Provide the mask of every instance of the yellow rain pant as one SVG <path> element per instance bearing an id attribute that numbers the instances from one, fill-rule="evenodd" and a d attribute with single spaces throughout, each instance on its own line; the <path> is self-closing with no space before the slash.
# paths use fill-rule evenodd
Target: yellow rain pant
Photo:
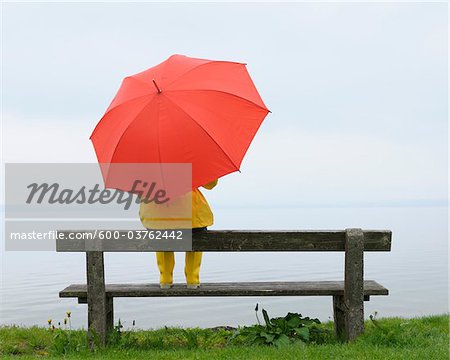
<path id="1" fill-rule="evenodd" d="M 160 284 L 173 284 L 173 272 L 175 264 L 175 259 L 174 252 L 156 252 L 157 262 L 160 273 Z M 185 252 L 185 275 L 187 284 L 200 284 L 200 269 L 202 257 L 202 252 Z"/>

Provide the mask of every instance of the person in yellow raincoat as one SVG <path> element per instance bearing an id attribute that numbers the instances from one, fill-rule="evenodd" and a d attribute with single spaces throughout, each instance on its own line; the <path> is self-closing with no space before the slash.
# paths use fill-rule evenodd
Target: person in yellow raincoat
<path id="1" fill-rule="evenodd" d="M 165 208 L 160 205 L 156 205 L 152 202 L 141 202 L 140 205 L 139 215 L 143 226 L 149 229 L 186 228 L 187 225 L 192 228 L 193 233 L 200 231 L 206 231 L 208 226 L 212 225 L 214 220 L 212 212 L 207 201 L 199 189 L 195 189 L 190 192 L 177 199 L 167 212 L 164 211 Z M 174 252 L 156 252 L 157 263 L 160 274 L 160 284 L 161 288 L 166 289 L 173 286 L 173 271 L 175 264 L 175 259 Z M 188 288 L 198 288 L 200 285 L 200 269 L 202 257 L 202 252 L 185 252 L 185 266 L 184 271 Z M 185 214 L 187 213 L 183 209 L 187 203 L 192 207 L 192 218 L 187 221 L 184 219 L 173 217 L 177 207 Z M 215 180 L 202 186 L 210 191 L 217 185 L 218 179 Z M 160 221 L 163 219 L 170 221 L 168 222 Z M 169 220 L 176 220 L 174 222 Z"/>

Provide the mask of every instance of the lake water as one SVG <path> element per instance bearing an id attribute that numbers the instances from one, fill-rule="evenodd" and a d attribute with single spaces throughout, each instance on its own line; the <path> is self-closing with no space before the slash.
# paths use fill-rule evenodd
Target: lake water
<path id="1" fill-rule="evenodd" d="M 393 231 L 392 252 L 365 253 L 365 278 L 378 281 L 390 290 L 390 296 L 375 296 L 365 303 L 365 317 L 376 311 L 380 317 L 393 316 L 409 317 L 448 313 L 448 207 L 431 207 L 299 208 L 215 209 L 216 229 L 344 229 L 350 227 L 360 227 L 364 229 L 388 229 Z M 0 324 L 46 325 L 48 317 L 61 322 L 67 310 L 72 311 L 72 326 L 77 327 L 87 327 L 87 305 L 77 304 L 77 299 L 59 299 L 58 292 L 69 284 L 85 282 L 85 254 L 45 252 L 4 252 L 2 256 L 2 271 Z M 281 316 L 289 312 L 299 312 L 307 316 L 327 320 L 332 318 L 332 297 L 250 297 L 246 298 L 171 298 L 115 299 L 115 319 L 121 318 L 127 329 L 136 319 L 136 326 L 142 328 L 155 328 L 165 326 L 192 326 L 209 327 L 221 325 L 235 326 L 255 323 L 254 307 L 257 302 L 273 316 Z M 206 253 L 203 260 L 201 277 L 204 282 L 301 280 L 341 280 L 343 276 L 343 253 Z M 105 257 L 107 282 L 158 282 L 158 274 L 154 253 L 107 253 Z M 175 282 L 183 282 L 184 253 L 176 256 Z"/>

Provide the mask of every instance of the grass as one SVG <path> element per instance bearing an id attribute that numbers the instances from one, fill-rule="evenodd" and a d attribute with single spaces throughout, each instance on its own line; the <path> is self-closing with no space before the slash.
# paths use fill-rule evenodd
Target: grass
<path id="1" fill-rule="evenodd" d="M 46 359 L 59 358 L 63 355 L 68 359 L 144 359 L 148 358 L 157 359 L 273 359 L 400 359 L 427 359 L 432 360 L 449 359 L 449 314 L 410 319 L 388 318 L 366 322 L 366 332 L 351 344 L 341 344 L 332 337 L 327 338 L 325 344 L 295 344 L 282 347 L 248 345 L 245 338 L 232 338 L 233 331 L 222 329 L 198 329 L 166 328 L 155 330 L 139 330 L 125 331 L 111 340 L 113 344 L 104 349 L 92 353 L 88 350 L 85 331 L 78 330 L 51 331 L 42 327 L 23 328 L 14 326 L 8 327 L 0 327 L 0 357 L 12 359 L 29 359 L 39 357 Z M 326 329 L 332 329 L 332 322 L 321 325 Z"/>

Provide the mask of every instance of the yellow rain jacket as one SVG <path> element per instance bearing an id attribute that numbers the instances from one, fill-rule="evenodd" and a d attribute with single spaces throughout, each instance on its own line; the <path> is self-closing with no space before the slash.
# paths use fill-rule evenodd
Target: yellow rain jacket
<path id="1" fill-rule="evenodd" d="M 198 188 L 166 204 L 160 204 L 158 205 L 153 202 L 146 203 L 141 201 L 140 206 L 139 215 L 143 226 L 149 229 L 181 229 L 207 227 L 213 225 L 213 214 L 205 198 Z M 217 179 L 202 186 L 209 190 L 213 189 L 217 184 Z"/>

